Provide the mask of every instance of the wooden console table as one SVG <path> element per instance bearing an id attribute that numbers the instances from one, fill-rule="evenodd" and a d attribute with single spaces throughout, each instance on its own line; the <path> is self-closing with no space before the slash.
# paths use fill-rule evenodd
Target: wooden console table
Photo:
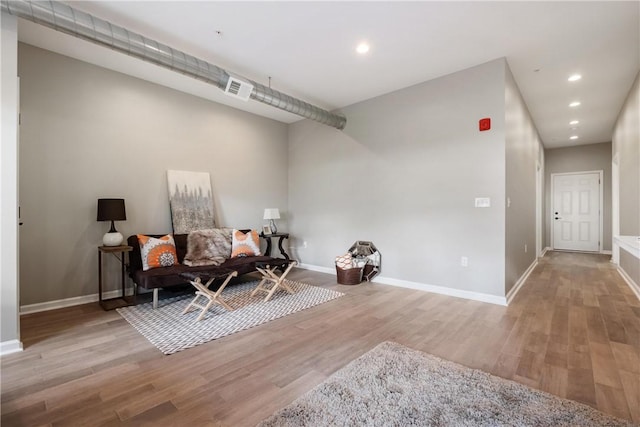
<path id="1" fill-rule="evenodd" d="M 99 288 L 99 303 L 104 310 L 110 310 L 131 305 L 135 303 L 135 296 L 126 296 L 125 287 L 125 268 L 126 264 L 125 257 L 126 253 L 131 252 L 133 248 L 130 246 L 123 245 L 123 246 L 98 246 L 99 278 L 98 284 Z M 105 299 L 102 298 L 103 292 L 103 274 L 102 270 L 103 268 L 102 253 L 111 253 L 117 258 L 118 251 L 121 255 L 119 259 L 121 263 L 121 279 L 122 293 L 120 297 Z"/>
<path id="2" fill-rule="evenodd" d="M 283 248 L 283 240 L 289 238 L 289 233 L 281 233 L 267 234 L 261 233 L 260 236 L 266 240 L 267 246 L 265 253 L 265 256 L 271 256 L 272 242 L 271 243 L 272 238 L 279 238 L 278 243 L 278 247 L 281 253 L 286 260 L 291 260 L 289 256 Z"/>

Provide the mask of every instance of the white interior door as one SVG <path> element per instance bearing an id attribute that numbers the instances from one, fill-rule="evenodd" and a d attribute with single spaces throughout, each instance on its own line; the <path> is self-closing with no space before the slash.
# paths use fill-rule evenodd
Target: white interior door
<path id="1" fill-rule="evenodd" d="M 563 174 L 555 174 L 552 179 L 553 189 L 553 208 L 552 212 L 553 230 L 553 249 L 584 251 L 600 251 L 600 172 L 591 172 L 589 173 Z"/>

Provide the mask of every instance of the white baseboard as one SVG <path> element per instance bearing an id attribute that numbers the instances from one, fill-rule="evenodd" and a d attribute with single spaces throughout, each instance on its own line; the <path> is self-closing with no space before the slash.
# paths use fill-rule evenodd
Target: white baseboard
<path id="1" fill-rule="evenodd" d="M 498 296 L 457 289 L 409 281 L 380 276 L 376 276 L 372 283 L 382 284 L 406 288 L 419 290 L 455 297 L 506 306 L 507 302 L 506 298 Z M 335 274 L 335 269 L 307 264 L 299 264 L 298 267 L 305 269 L 324 273 Z"/>
<path id="2" fill-rule="evenodd" d="M 618 265 L 616 265 L 617 269 L 618 272 L 639 299 L 640 299 L 640 286 L 627 274 L 625 270 Z"/>
<path id="3" fill-rule="evenodd" d="M 554 250 L 550 247 L 545 247 L 539 256 L 540 258 L 544 256 L 545 255 L 547 251 L 550 251 Z M 599 254 L 612 255 L 612 250 L 600 250 Z M 566 252 L 577 252 L 592 253 L 594 252 L 586 251 L 582 251 L 566 250 Z"/>
<path id="4" fill-rule="evenodd" d="M 618 245 L 618 246 L 637 258 L 640 259 L 640 236 L 614 236 L 614 244 Z"/>
<path id="5" fill-rule="evenodd" d="M 511 302 L 515 296 L 519 291 L 528 278 L 531 273 L 535 268 L 538 264 L 538 259 L 536 258 L 518 280 L 507 294 L 506 297 L 507 305 L 511 303 Z M 545 251 L 546 253 L 546 248 Z"/>
<path id="6" fill-rule="evenodd" d="M 331 268 L 319 266 L 312 265 L 308 264 L 300 263 L 297 267 L 308 270 L 313 271 L 330 274 L 336 274 L 336 272 L 335 268 Z"/>
<path id="7" fill-rule="evenodd" d="M 385 277 L 381 276 L 376 276 L 373 283 L 379 283 L 387 285 L 395 286 L 426 291 L 439 294 L 472 300 L 505 306 L 507 305 L 506 298 L 498 296 L 446 287 L 421 283 Z"/>
<path id="8" fill-rule="evenodd" d="M 0 342 L 0 356 L 2 356 L 14 353 L 23 351 L 23 347 L 21 341 L 17 340 L 9 340 L 11 341 Z"/>
<path id="9" fill-rule="evenodd" d="M 28 314 L 46 311 L 68 307 L 90 303 L 98 301 L 98 293 L 95 294 L 82 296 L 63 299 L 34 304 L 24 305 L 20 307 L 20 315 Z M 108 299 L 118 297 L 122 294 L 120 290 L 114 290 L 112 291 L 103 292 L 103 298 Z M 133 295 L 133 289 L 127 289 L 127 295 Z"/>

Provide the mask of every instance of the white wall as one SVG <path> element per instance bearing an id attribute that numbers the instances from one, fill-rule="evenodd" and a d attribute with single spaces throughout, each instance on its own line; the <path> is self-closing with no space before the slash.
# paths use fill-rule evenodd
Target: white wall
<path id="1" fill-rule="evenodd" d="M 620 231 L 620 235 L 640 235 L 640 72 L 638 74 L 619 115 L 613 132 L 612 145 L 613 156 L 619 155 L 619 169 Z"/>
<path id="2" fill-rule="evenodd" d="M 537 257 L 535 250 L 536 246 L 536 166 L 542 163 L 542 145 L 537 130 L 508 65 L 505 63 L 506 72 L 505 87 L 506 189 L 507 204 L 505 206 L 506 212 L 505 269 L 505 292 L 508 293 Z"/>
<path id="3" fill-rule="evenodd" d="M 618 158 L 619 180 L 619 229 L 620 235 L 633 236 L 640 236 L 640 72 L 639 72 L 618 117 L 613 133 L 612 146 L 613 156 Z M 640 260 L 624 250 L 620 249 L 619 264 L 629 278 L 635 282 L 636 286 L 640 286 Z"/>
<path id="4" fill-rule="evenodd" d="M 18 142 L 17 136 L 18 126 L 17 36 L 17 19 L 2 12 L 1 17 L 0 61 L 1 68 L 0 97 L 1 101 L 0 182 L 1 195 L 0 204 L 0 306 L 0 355 L 21 350 L 19 325 L 18 268 L 18 233 L 17 200 L 18 180 L 17 160 Z"/>
<path id="5" fill-rule="evenodd" d="M 343 108 L 349 120 L 343 132 L 306 120 L 289 125 L 289 211 L 293 213 L 289 222 L 296 253 L 303 263 L 333 269 L 334 256 L 343 254 L 355 240 L 372 240 L 382 253 L 382 276 L 394 279 L 504 297 L 505 221 L 505 147 L 504 102 L 505 60 L 501 59 Z M 491 207 L 482 209 L 474 207 L 474 197 L 491 197 Z M 492 117 L 492 130 L 479 133 L 478 119 Z M 460 265 L 461 256 L 469 257 L 469 267 Z"/>
<path id="6" fill-rule="evenodd" d="M 24 305 L 93 294 L 97 293 L 97 248 L 109 224 L 95 221 L 97 199 L 103 197 L 121 197 L 126 200 L 127 220 L 115 224 L 123 235 L 171 232 L 166 173 L 168 169 L 210 172 L 218 225 L 242 228 L 260 228 L 264 207 L 280 207 L 286 217 L 278 222 L 286 231 L 287 181 L 287 125 L 241 111 L 24 44 L 19 44 L 19 71 L 23 89 L 21 95 L 22 119 L 20 157 L 20 186 L 23 226 L 21 230 L 21 298 Z M 108 257 L 112 270 L 106 289 L 118 289 L 117 263 Z"/>

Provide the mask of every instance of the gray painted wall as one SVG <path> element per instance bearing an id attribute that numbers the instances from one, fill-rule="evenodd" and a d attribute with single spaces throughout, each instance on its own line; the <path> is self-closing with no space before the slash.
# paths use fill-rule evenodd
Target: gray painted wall
<path id="1" fill-rule="evenodd" d="M 171 232 L 166 173 L 168 169 L 210 172 L 215 200 L 215 209 L 219 225 L 241 228 L 261 226 L 264 207 L 280 207 L 286 218 L 287 194 L 287 125 L 231 108 L 27 45 L 19 44 L 19 73 L 21 77 L 22 125 L 20 156 L 20 196 L 24 225 L 21 230 L 20 252 L 21 302 L 25 305 L 97 293 L 97 248 L 109 224 L 96 222 L 96 199 L 103 197 L 122 197 L 126 199 L 127 220 L 116 224 L 118 230 L 124 234 Z M 107 284 L 110 289 L 118 288 L 117 262 L 110 258 Z M 286 220 L 278 222 L 286 230 Z"/>
<path id="2" fill-rule="evenodd" d="M 18 291 L 19 287 L 18 264 L 18 229 L 17 206 L 18 182 L 17 156 L 18 144 L 17 127 L 18 119 L 17 40 L 17 18 L 1 12 L 0 64 L 1 68 L 0 92 L 2 93 L 0 113 L 1 125 L 0 166 L 0 235 L 0 353 L 19 349 L 17 342 L 20 338 L 18 309 L 19 303 Z"/>
<path id="3" fill-rule="evenodd" d="M 289 125 L 289 211 L 293 213 L 289 219 L 296 256 L 305 264 L 333 268 L 334 256 L 343 254 L 355 240 L 372 240 L 382 253 L 382 275 L 391 278 L 499 296 L 505 296 L 504 262 L 505 256 L 505 123 L 505 60 L 501 59 L 346 107 L 343 111 L 349 119 L 344 133 L 306 120 Z M 478 132 L 478 119 L 492 117 L 492 130 L 487 132 Z M 491 208 L 474 208 L 474 197 L 491 197 Z M 469 258 L 468 268 L 459 265 L 462 255 Z"/>
<path id="4" fill-rule="evenodd" d="M 613 156 L 617 154 L 619 162 L 619 205 L 620 235 L 640 235 L 640 72 L 631 89 L 617 120 L 613 135 Z"/>
<path id="5" fill-rule="evenodd" d="M 537 130 L 508 65 L 505 63 L 506 73 L 505 85 L 506 189 L 507 202 L 506 206 L 505 275 L 505 293 L 509 292 L 518 280 L 536 259 L 536 171 L 538 164 L 542 162 L 541 155 L 541 144 Z"/>
<path id="6" fill-rule="evenodd" d="M 604 227 L 603 234 L 603 250 L 612 250 L 611 219 L 611 163 L 612 159 L 611 148 L 611 142 L 606 143 L 584 145 L 545 150 L 545 196 L 546 206 L 545 215 L 547 219 L 545 226 L 545 245 L 552 248 L 551 233 L 550 229 L 553 220 L 551 219 L 552 209 L 551 180 L 551 173 L 557 173 L 602 170 L 604 179 L 603 188 L 604 192 L 603 196 L 604 210 L 603 223 Z"/>

